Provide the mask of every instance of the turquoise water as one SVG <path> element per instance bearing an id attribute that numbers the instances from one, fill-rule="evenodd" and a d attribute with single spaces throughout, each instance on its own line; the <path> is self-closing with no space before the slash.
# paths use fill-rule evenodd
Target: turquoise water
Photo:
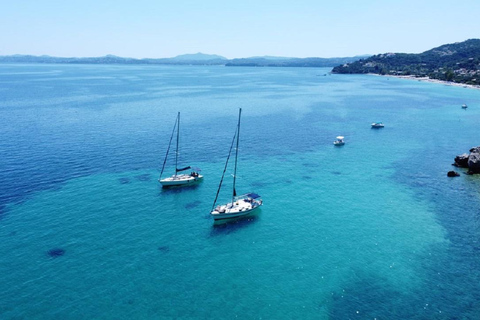
<path id="1" fill-rule="evenodd" d="M 480 91 L 415 81 L 372 76 L 326 75 L 330 69 L 63 65 L 0 65 L 0 275 L 0 319 L 463 319 L 480 319 L 480 178 L 476 176 L 446 177 L 454 157 L 479 144 Z M 235 128 L 239 107 L 243 108 L 237 192 L 255 191 L 263 196 L 264 205 L 255 216 L 215 226 L 209 215 Z M 182 112 L 180 164 L 199 166 L 205 176 L 203 183 L 184 189 L 162 190 L 157 180 L 177 112 Z M 232 177 L 229 169 L 219 201 L 228 201 Z M 346 146 L 334 147 L 332 143 L 337 135 L 345 135 Z M 370 122 L 384 121 L 385 129 L 370 130 Z M 60 248 L 65 254 L 52 257 L 48 251 Z M 165 171 L 173 174 L 172 161 Z M 469 110 L 459 108 L 465 102 Z"/>

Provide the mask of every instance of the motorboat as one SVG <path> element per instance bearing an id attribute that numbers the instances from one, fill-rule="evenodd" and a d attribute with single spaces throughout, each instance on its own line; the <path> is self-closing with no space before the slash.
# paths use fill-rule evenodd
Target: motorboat
<path id="1" fill-rule="evenodd" d="M 337 136 L 335 141 L 332 143 L 336 146 L 343 146 L 345 144 L 344 137 L 342 136 Z"/>
<path id="2" fill-rule="evenodd" d="M 384 128 L 384 124 L 381 122 L 375 122 L 371 124 L 371 127 L 374 128 Z"/>

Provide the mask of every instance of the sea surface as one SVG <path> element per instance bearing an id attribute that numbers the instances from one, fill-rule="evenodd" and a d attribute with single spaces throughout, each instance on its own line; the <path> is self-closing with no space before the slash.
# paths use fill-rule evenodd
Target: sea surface
<path id="1" fill-rule="evenodd" d="M 199 66 L 58 65 L 2 64 L 0 74 L 0 319 L 447 319 L 480 319 L 480 176 L 467 176 L 464 169 L 451 167 L 454 157 L 480 144 L 480 90 L 370 75 L 333 75 L 328 68 L 264 68 Z M 217 225 L 209 216 L 236 126 L 239 107 L 242 113 L 237 179 L 237 193 L 254 191 L 263 197 L 264 206 L 253 216 Z M 187 188 L 162 189 L 158 180 L 177 113 L 181 111 L 179 165 L 201 167 L 204 182 Z M 230 200 L 233 168 L 229 165 L 218 202 Z M 163 177 L 174 174 L 174 161 L 169 157 Z M 346 145 L 337 148 L 332 143 L 337 135 L 345 136 Z M 370 129 L 371 122 L 383 121 L 384 129 Z M 447 172 L 456 169 L 462 176 L 448 179 Z"/>

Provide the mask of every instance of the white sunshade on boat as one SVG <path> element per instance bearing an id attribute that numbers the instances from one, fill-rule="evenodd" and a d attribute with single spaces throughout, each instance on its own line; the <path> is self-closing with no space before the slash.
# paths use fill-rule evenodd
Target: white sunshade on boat
<path id="1" fill-rule="evenodd" d="M 342 140 L 343 138 L 344 140 L 344 136 L 337 136 L 336 139 Z"/>

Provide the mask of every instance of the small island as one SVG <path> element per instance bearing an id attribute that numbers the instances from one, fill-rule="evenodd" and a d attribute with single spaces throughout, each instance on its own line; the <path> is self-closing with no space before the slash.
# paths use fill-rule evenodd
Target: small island
<path id="1" fill-rule="evenodd" d="M 375 55 L 368 58 L 337 66 L 333 68 L 332 73 L 345 74 L 373 74 L 411 77 L 427 79 L 432 79 L 454 83 L 475 86 L 480 86 L 480 39 L 471 39 L 466 41 L 457 43 L 443 45 L 424 52 L 419 54 L 397 53 L 388 53 Z"/>

